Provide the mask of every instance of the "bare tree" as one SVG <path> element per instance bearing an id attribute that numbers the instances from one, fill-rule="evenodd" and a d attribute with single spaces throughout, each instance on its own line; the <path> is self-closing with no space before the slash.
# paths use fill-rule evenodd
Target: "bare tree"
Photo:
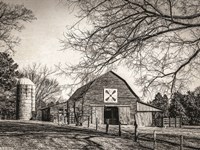
<path id="1" fill-rule="evenodd" d="M 103 71 L 108 68 L 117 66 L 123 64 L 136 73 L 135 79 L 138 84 L 143 86 L 146 92 L 151 89 L 174 92 L 176 90 L 182 89 L 191 81 L 195 78 L 198 78 L 200 69 L 199 70 L 200 59 L 199 54 L 200 50 L 199 46 L 200 36 L 200 0 L 113 0 L 71 0 L 66 3 L 71 7 L 74 6 L 80 10 L 78 16 L 80 20 L 73 26 L 69 30 L 65 35 L 66 39 L 61 42 L 64 44 L 64 49 L 72 49 L 82 53 L 82 58 L 78 64 L 69 66 L 67 69 L 71 70 L 71 75 L 80 76 L 80 73 L 87 70 L 87 73 L 96 74 Z M 87 21 L 91 29 L 83 29 L 79 28 L 81 23 Z"/>
<path id="2" fill-rule="evenodd" d="M 47 66 L 42 66 L 39 64 L 34 64 L 31 66 L 29 66 L 23 69 L 21 72 L 23 76 L 28 78 L 35 84 L 36 88 L 36 96 L 35 94 L 37 108 L 39 108 L 44 107 L 47 103 L 54 102 L 54 103 L 59 99 L 61 92 L 61 88 L 57 80 L 53 78 L 52 77 L 53 73 L 54 75 L 56 71 L 52 69 L 47 68 Z"/>
<path id="3" fill-rule="evenodd" d="M 33 14 L 31 10 L 27 9 L 22 5 L 13 5 L 5 3 L 1 1 L 0 2 L 0 51 L 2 52 L 10 50 L 13 52 L 14 50 L 14 46 L 18 44 L 20 41 L 20 39 L 12 34 L 12 32 L 17 31 L 21 31 L 24 27 L 22 24 L 22 22 L 29 22 L 35 19 L 36 19 Z"/>
<path id="4" fill-rule="evenodd" d="M 62 66 L 61 64 L 57 65 L 56 64 L 57 71 L 58 69 L 57 75 L 63 77 L 70 77 L 70 81 L 69 79 L 68 82 L 64 85 L 63 86 L 63 87 L 66 91 L 68 97 L 70 97 L 75 91 L 75 90 L 81 86 L 82 86 L 95 79 L 96 77 L 97 79 L 97 75 L 96 75 L 92 73 L 87 71 L 87 69 L 83 70 L 81 70 L 78 74 L 74 75 L 74 71 L 75 73 L 77 71 L 75 67 L 72 67 L 66 64 L 66 66 Z"/>

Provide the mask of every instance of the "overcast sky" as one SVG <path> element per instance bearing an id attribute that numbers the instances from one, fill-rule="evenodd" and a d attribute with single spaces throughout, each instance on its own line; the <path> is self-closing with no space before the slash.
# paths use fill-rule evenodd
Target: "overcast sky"
<path id="1" fill-rule="evenodd" d="M 76 10 L 72 11 L 66 6 L 60 3 L 59 4 L 59 0 L 3 0 L 4 2 L 14 4 L 23 4 L 27 8 L 32 10 L 37 19 L 30 23 L 25 23 L 25 29 L 17 35 L 22 39 L 20 45 L 16 47 L 16 52 L 14 56 L 14 60 L 19 64 L 19 68 L 22 68 L 33 63 L 37 63 L 46 64 L 50 67 L 54 66 L 55 64 L 62 63 L 62 64 L 67 63 L 73 64 L 74 62 L 78 62 L 80 56 L 76 53 L 71 50 L 63 51 L 65 52 L 59 50 L 63 47 L 59 41 L 59 39 L 64 39 L 63 33 L 67 31 L 66 27 L 74 24 L 78 20 L 75 16 Z M 134 86 L 133 82 L 133 78 L 130 78 L 131 73 L 122 67 L 115 72 L 129 82 L 130 85 L 137 94 L 141 96 L 141 94 L 137 87 Z M 57 77 L 58 81 L 62 84 L 67 84 L 70 80 Z M 84 27 L 87 27 L 86 23 L 81 25 Z"/>
<path id="2" fill-rule="evenodd" d="M 60 5 L 57 0 L 6 0 L 6 2 L 14 2 L 20 4 L 24 4 L 27 8 L 32 10 L 35 15 L 37 19 L 30 23 L 25 23 L 25 29 L 18 35 L 21 39 L 21 43 L 16 49 L 16 53 L 14 57 L 15 61 L 20 65 L 20 68 L 24 66 L 33 62 L 39 62 L 47 64 L 51 66 L 59 62 L 70 61 L 74 61 L 70 57 L 74 59 L 74 55 L 72 51 L 64 52 L 58 51 L 61 49 L 61 45 L 58 40 L 63 38 L 63 33 L 66 29 L 67 24 L 69 26 L 75 22 L 75 18 L 72 13 L 69 12 L 66 6 Z"/>
<path id="3" fill-rule="evenodd" d="M 19 64 L 19 68 L 23 68 L 25 66 L 30 65 L 33 63 L 40 63 L 45 64 L 51 67 L 59 63 L 69 63 L 73 64 L 74 62 L 78 62 L 80 56 L 76 53 L 72 51 L 68 50 L 63 52 L 64 51 L 59 51 L 62 47 L 61 42 L 60 44 L 59 39 L 63 39 L 63 33 L 67 31 L 66 27 L 74 24 L 78 20 L 75 16 L 76 11 L 69 10 L 67 6 L 59 3 L 59 0 L 2 0 L 7 3 L 19 4 L 23 4 L 27 8 L 32 10 L 37 19 L 30 23 L 25 23 L 25 29 L 17 35 L 22 39 L 20 45 L 16 47 L 16 52 L 14 56 L 14 60 Z M 140 96 L 143 94 L 140 91 L 140 87 L 137 87 L 133 84 L 134 80 L 133 76 L 131 77 L 132 71 L 128 71 L 122 67 L 115 72 L 127 81 L 134 91 Z M 68 79 L 58 78 L 59 82 L 62 84 L 66 84 L 70 81 Z M 192 89 L 198 84 L 191 85 Z M 87 25 L 83 23 L 83 27 L 87 27 Z"/>

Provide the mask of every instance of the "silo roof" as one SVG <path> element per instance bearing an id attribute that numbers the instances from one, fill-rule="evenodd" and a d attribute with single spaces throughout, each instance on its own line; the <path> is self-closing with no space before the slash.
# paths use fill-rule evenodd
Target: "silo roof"
<path id="1" fill-rule="evenodd" d="M 17 84 L 20 85 L 35 85 L 30 79 L 23 77 L 25 78 L 21 78 L 19 79 Z"/>

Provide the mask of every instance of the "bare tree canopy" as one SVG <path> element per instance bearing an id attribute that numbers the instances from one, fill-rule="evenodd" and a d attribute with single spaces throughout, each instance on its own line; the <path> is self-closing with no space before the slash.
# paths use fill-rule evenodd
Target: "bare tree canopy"
<path id="1" fill-rule="evenodd" d="M 169 91 L 179 90 L 184 88 L 188 82 L 198 77 L 200 69 L 199 68 L 200 59 L 199 54 L 200 50 L 199 46 L 200 36 L 200 0 L 115 0 L 70 0 L 67 5 L 71 6 L 79 7 L 80 11 L 78 15 L 80 19 L 65 35 L 66 39 L 62 41 L 66 49 L 72 49 L 82 53 L 83 57 L 77 65 L 68 66 L 72 73 L 80 77 L 80 72 L 87 70 L 88 73 L 97 74 L 105 69 L 122 64 L 127 66 L 132 71 L 136 73 L 135 80 L 146 91 L 151 88 L 156 90 Z M 92 26 L 92 30 L 84 30 L 79 28 L 79 23 L 86 20 Z"/>
<path id="2" fill-rule="evenodd" d="M 35 19 L 35 18 L 31 10 L 27 9 L 22 5 L 13 5 L 7 4 L 1 1 L 0 2 L 0 51 L 2 52 L 7 51 L 9 50 L 14 51 L 14 46 L 19 43 L 20 39 L 12 34 L 13 31 L 21 31 L 24 27 L 22 24 L 22 22 L 29 22 Z"/>
<path id="3" fill-rule="evenodd" d="M 52 102 L 56 102 L 60 96 L 61 92 L 61 88 L 57 80 L 51 77 L 55 72 L 55 70 L 47 68 L 46 66 L 42 66 L 39 64 L 34 64 L 31 66 L 25 67 L 21 72 L 23 76 L 29 78 L 36 86 L 36 96 L 35 94 L 37 108 L 46 103 L 46 104 Z"/>

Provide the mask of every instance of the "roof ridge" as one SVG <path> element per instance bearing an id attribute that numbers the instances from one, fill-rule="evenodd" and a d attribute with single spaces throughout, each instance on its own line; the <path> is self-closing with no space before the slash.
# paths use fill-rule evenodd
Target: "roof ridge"
<path id="1" fill-rule="evenodd" d="M 135 93 L 126 81 L 125 79 L 124 79 L 120 76 L 111 70 L 112 71 L 108 71 L 112 73 L 119 78 L 126 84 L 128 88 L 134 96 L 136 96 L 138 98 L 139 102 L 140 100 L 139 96 Z"/>

